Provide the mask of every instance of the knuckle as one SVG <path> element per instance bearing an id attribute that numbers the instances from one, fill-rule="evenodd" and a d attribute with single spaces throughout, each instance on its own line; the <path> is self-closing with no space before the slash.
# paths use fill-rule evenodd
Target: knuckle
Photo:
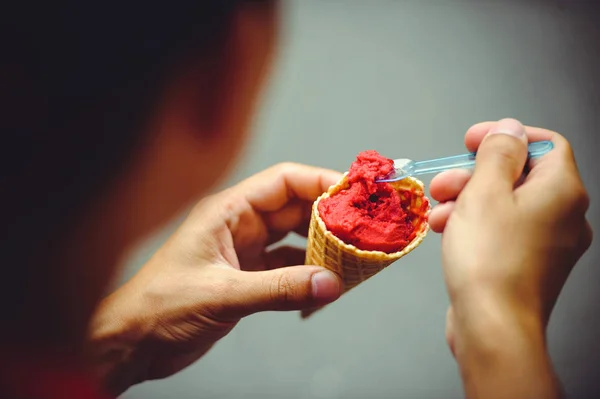
<path id="1" fill-rule="evenodd" d="M 566 191 L 565 195 L 566 205 L 573 211 L 578 211 L 584 214 L 588 209 L 590 204 L 590 200 L 589 195 L 587 191 L 581 182 L 575 181 L 571 175 L 570 179 L 571 183 L 566 185 Z"/>
<path id="2" fill-rule="evenodd" d="M 279 273 L 273 277 L 270 283 L 270 297 L 272 301 L 277 303 L 286 304 L 292 302 L 295 294 L 294 290 L 294 286 L 290 278 L 284 273 Z"/>
<path id="3" fill-rule="evenodd" d="M 200 200 L 193 206 L 191 210 L 191 214 L 195 215 L 203 211 L 206 206 L 214 201 L 214 199 L 217 194 L 213 194 L 205 197 Z"/>
<path id="4" fill-rule="evenodd" d="M 284 175 L 298 168 L 299 164 L 292 162 L 282 162 L 275 165 L 274 165 L 273 169 L 275 170 L 277 174 L 281 174 Z"/>
<path id="5" fill-rule="evenodd" d="M 585 213 L 589 209 L 590 203 L 590 198 L 588 193 L 586 189 L 582 186 L 581 191 L 579 194 L 578 203 L 579 208 Z"/>
<path id="6" fill-rule="evenodd" d="M 557 140 L 560 144 L 555 146 L 555 150 L 557 151 L 557 156 L 556 158 L 557 166 L 565 170 L 571 171 L 573 173 L 578 173 L 577 161 L 575 152 L 568 140 L 561 136 L 556 136 L 561 139 Z"/>
<path id="7" fill-rule="evenodd" d="M 563 136 L 556 133 L 556 135 L 562 142 L 561 147 L 563 148 L 563 152 L 566 156 L 573 157 L 574 157 L 574 151 L 570 142 L 570 141 Z"/>
<path id="8" fill-rule="evenodd" d="M 494 160 L 498 164 L 503 165 L 503 168 L 517 169 L 520 163 L 522 163 L 519 159 L 519 154 L 513 146 L 499 146 L 494 149 L 493 148 L 488 157 Z"/>

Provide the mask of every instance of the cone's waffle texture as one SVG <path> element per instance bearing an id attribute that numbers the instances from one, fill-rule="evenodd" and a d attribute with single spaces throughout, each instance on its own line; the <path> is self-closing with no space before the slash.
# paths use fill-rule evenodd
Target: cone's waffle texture
<path id="1" fill-rule="evenodd" d="M 412 200 L 408 212 L 413 214 L 413 224 L 415 228 L 415 237 L 407 246 L 400 251 L 392 253 L 388 253 L 377 251 L 368 251 L 359 249 L 353 245 L 347 244 L 328 231 L 326 226 L 319 214 L 318 205 L 320 201 L 348 188 L 348 183 L 345 174 L 342 179 L 316 200 L 313 205 L 309 230 L 305 264 L 322 266 L 338 274 L 344 282 L 344 293 L 376 274 L 391 264 L 412 251 L 422 242 L 429 230 L 427 218 L 430 209 L 429 202 L 424 196 L 424 185 L 419 180 L 409 177 L 398 182 L 389 183 L 405 198 L 404 192 L 410 192 Z M 320 308 L 302 311 L 302 317 L 306 318 Z"/>

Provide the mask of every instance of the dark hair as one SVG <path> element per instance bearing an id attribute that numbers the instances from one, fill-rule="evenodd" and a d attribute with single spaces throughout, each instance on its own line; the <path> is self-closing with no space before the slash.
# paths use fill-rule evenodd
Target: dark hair
<path id="1" fill-rule="evenodd" d="M 142 130 L 173 69 L 191 50 L 203 57 L 215 59 L 221 53 L 235 7 L 242 1 L 222 0 L 203 0 L 176 2 L 99 2 L 59 1 L 40 1 L 34 6 L 25 2 L 12 2 L 0 10 L 0 124 L 1 140 L 0 172 L 2 216 L 0 261 L 4 272 L 11 273 L 10 287 L 3 288 L 0 301 L 13 301 L 21 285 L 47 278 L 43 271 L 33 267 L 54 244 L 54 239 L 64 233 L 79 210 L 117 176 L 125 166 L 135 147 L 143 144 Z M 19 312 L 19 305 L 12 302 L 14 311 Z"/>

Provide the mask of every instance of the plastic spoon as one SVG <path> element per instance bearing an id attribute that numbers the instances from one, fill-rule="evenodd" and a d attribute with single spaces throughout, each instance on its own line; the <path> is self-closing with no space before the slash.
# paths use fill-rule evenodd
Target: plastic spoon
<path id="1" fill-rule="evenodd" d="M 431 174 L 453 169 L 466 169 L 473 168 L 475 164 L 476 153 L 470 153 L 461 155 L 422 161 L 415 161 L 408 159 L 398 159 L 394 160 L 394 164 L 395 170 L 383 179 L 377 179 L 376 182 L 391 182 L 398 181 L 410 176 L 417 176 L 427 174 Z M 541 141 L 528 144 L 529 159 L 535 159 L 540 157 L 552 150 L 555 147 L 551 141 Z"/>

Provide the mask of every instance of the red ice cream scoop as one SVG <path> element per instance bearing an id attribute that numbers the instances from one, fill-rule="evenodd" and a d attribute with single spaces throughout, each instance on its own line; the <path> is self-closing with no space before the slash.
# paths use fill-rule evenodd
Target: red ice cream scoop
<path id="1" fill-rule="evenodd" d="M 409 191 L 400 191 L 390 183 L 377 183 L 376 180 L 387 176 L 394 171 L 394 161 L 382 156 L 375 151 L 369 150 L 360 153 L 352 164 L 346 177 L 348 187 L 320 201 L 318 205 L 319 215 L 330 232 L 345 243 L 352 245 L 359 249 L 369 251 L 378 251 L 389 253 L 400 251 L 408 245 L 415 237 L 415 217 L 423 217 L 423 214 L 415 214 L 411 206 L 414 202 L 412 196 L 417 195 L 422 196 L 422 209 L 426 212 L 429 208 L 429 202 L 422 194 Z"/>

